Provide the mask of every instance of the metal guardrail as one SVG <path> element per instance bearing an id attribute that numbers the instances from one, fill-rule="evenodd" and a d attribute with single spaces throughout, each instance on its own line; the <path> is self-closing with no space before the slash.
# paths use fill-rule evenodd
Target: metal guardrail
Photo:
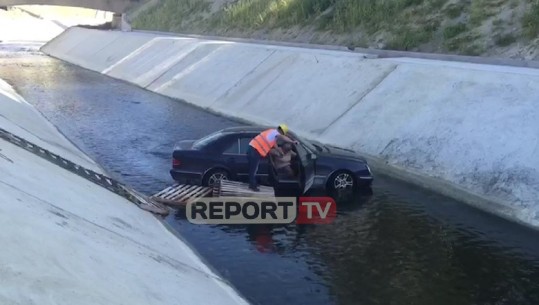
<path id="1" fill-rule="evenodd" d="M 81 166 L 54 153 L 30 142 L 1 128 L 0 129 L 0 139 L 5 140 L 38 156 L 77 175 L 102 187 L 132 202 L 142 209 L 160 215 L 166 215 L 170 212 L 166 207 L 150 199 L 146 196 L 129 187 L 122 184 L 116 180 Z"/>

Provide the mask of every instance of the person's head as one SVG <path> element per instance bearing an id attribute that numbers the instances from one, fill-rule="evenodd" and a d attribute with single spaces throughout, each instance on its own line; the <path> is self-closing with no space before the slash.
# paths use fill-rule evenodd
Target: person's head
<path id="1" fill-rule="evenodd" d="M 280 124 L 277 129 L 278 130 L 280 134 L 285 135 L 288 133 L 288 129 L 289 130 L 287 125 L 285 124 Z"/>

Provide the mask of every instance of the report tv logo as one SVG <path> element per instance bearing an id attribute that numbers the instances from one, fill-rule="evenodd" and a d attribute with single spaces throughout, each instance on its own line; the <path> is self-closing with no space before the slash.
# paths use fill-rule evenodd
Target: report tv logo
<path id="1" fill-rule="evenodd" d="M 293 223 L 302 224 L 328 224 L 332 222 L 336 216 L 336 203 L 334 199 L 330 197 L 278 197 L 269 199 L 265 198 L 241 197 L 220 197 L 216 198 L 201 198 L 188 202 L 186 209 L 186 215 L 188 220 L 195 224 L 289 224 Z"/>

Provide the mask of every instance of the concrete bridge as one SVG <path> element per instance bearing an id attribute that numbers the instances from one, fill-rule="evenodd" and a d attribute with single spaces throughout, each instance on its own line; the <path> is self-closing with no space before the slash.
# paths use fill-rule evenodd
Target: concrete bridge
<path id="1" fill-rule="evenodd" d="M 158 4 L 159 0 L 0 0 L 0 7 L 6 7 L 28 5 L 45 5 L 56 6 L 77 7 L 104 11 L 113 12 L 112 20 L 109 25 L 106 26 L 109 28 L 120 29 L 124 31 L 131 31 L 130 21 L 128 19 L 128 15 L 132 18 L 151 7 Z"/>
<path id="2" fill-rule="evenodd" d="M 119 14 L 124 13 L 147 2 L 146 0 L 0 0 L 0 7 L 4 6 L 6 7 L 24 5 L 51 5 L 60 6 L 79 7 L 112 12 Z"/>

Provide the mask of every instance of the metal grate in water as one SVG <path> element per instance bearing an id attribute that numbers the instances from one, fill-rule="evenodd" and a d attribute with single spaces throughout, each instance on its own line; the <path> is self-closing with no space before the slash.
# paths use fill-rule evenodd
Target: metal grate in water
<path id="1" fill-rule="evenodd" d="M 192 200 L 210 195 L 212 193 L 212 189 L 208 187 L 193 185 L 176 184 L 168 187 L 150 197 L 150 199 L 157 201 L 164 204 L 175 206 L 182 206 L 187 204 L 191 200 Z"/>

